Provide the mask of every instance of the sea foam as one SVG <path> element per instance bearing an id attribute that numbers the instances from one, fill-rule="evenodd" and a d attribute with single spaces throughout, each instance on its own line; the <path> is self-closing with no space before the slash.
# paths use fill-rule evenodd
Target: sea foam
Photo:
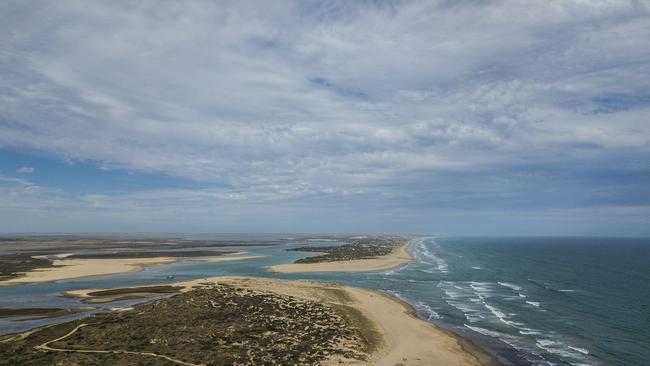
<path id="1" fill-rule="evenodd" d="M 517 285 L 505 282 L 496 282 L 500 285 L 511 289 L 515 291 L 521 291 L 522 289 L 522 287 L 518 286 Z"/>
<path id="2" fill-rule="evenodd" d="M 420 254 L 423 258 L 432 261 L 428 263 L 434 264 L 437 270 L 442 273 L 448 273 L 448 265 L 445 260 L 434 254 L 430 252 L 425 243 L 425 241 L 419 241 L 417 246 L 414 248 L 417 250 L 417 254 Z"/>

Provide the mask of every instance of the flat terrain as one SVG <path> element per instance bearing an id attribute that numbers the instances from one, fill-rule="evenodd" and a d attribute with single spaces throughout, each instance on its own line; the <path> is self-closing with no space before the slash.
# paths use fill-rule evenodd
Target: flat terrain
<path id="1" fill-rule="evenodd" d="M 64 293 L 63 297 L 79 297 L 83 298 L 82 302 L 88 304 L 98 304 L 130 299 L 135 299 L 146 298 L 164 294 L 178 293 L 184 288 L 180 286 L 160 285 L 158 286 L 145 286 L 121 288 L 100 290 L 83 290 L 69 291 Z"/>
<path id="2" fill-rule="evenodd" d="M 52 262 L 50 260 L 43 258 L 35 258 L 31 255 L 27 254 L 10 254 L 8 255 L 0 255 L 0 281 L 2 281 L 14 278 L 19 277 L 21 272 L 26 272 L 36 268 L 47 268 L 53 266 Z"/>
<path id="3" fill-rule="evenodd" d="M 227 256 L 238 252 L 230 251 L 193 251 L 189 250 L 179 251 L 155 251 L 109 251 L 87 254 L 61 253 L 54 254 L 41 252 L 35 253 L 24 253 L 0 255 L 0 284 L 12 284 L 34 282 L 44 282 L 90 275 L 110 274 L 140 270 L 146 265 L 170 263 L 179 258 L 222 257 L 226 260 L 240 260 L 249 258 Z"/>
<path id="4" fill-rule="evenodd" d="M 25 252 L 56 253 L 80 250 L 134 250 L 131 248 L 138 248 L 135 250 L 150 250 L 219 247 L 234 246 L 256 246 L 283 244 L 286 240 L 266 240 L 262 241 L 252 240 L 200 240 L 176 238 L 146 238 L 119 236 L 95 236 L 59 235 L 41 235 L 23 236 L 0 236 L 0 252 Z"/>
<path id="5" fill-rule="evenodd" d="M 160 257 L 183 258 L 218 256 L 237 253 L 233 251 L 209 251 L 187 250 L 182 251 L 126 251 L 106 253 L 80 254 L 73 254 L 65 258 L 68 259 L 109 259 L 132 258 L 155 258 Z"/>
<path id="6" fill-rule="evenodd" d="M 13 317 L 21 317 L 33 319 L 34 318 L 52 318 L 76 313 L 86 311 L 89 309 L 85 308 L 14 308 L 16 309 L 8 308 L 0 308 L 0 318 Z"/>
<path id="7" fill-rule="evenodd" d="M 84 259 L 57 259 L 53 261 L 45 267 L 38 267 L 26 272 L 22 272 L 12 277 L 0 282 L 0 286 L 16 285 L 19 284 L 48 282 L 66 279 L 131 272 L 135 272 L 143 270 L 145 266 L 148 266 L 173 263 L 179 258 L 169 257 L 155 257 L 153 258 Z"/>
<path id="8" fill-rule="evenodd" d="M 380 236 L 382 237 L 367 237 L 354 239 L 350 239 L 348 243 L 340 246 L 318 247 L 312 247 L 308 246 L 290 249 L 287 250 L 291 251 L 310 252 L 325 253 L 317 256 L 298 259 L 293 263 L 315 263 L 369 259 L 390 255 L 394 248 L 406 244 L 410 239 L 402 237 Z"/>
<path id="9" fill-rule="evenodd" d="M 272 272 L 289 273 L 314 272 L 363 272 L 382 271 L 397 268 L 413 260 L 413 258 L 407 250 L 408 243 L 413 239 L 404 237 L 370 237 L 350 240 L 350 243 L 339 246 L 321 247 L 304 247 L 288 249 L 292 251 L 315 252 L 324 254 L 317 256 L 304 258 L 297 260 L 293 263 L 270 266 L 268 270 Z"/>
<path id="10" fill-rule="evenodd" d="M 0 286 L 53 281 L 83 277 L 141 271 L 147 266 L 172 263 L 184 258 L 200 259 L 207 262 L 221 262 L 262 258 L 259 256 L 245 256 L 243 251 L 221 250 L 206 250 L 206 248 L 239 247 L 280 244 L 283 240 L 267 241 L 221 240 L 190 240 L 171 238 L 145 238 L 82 236 L 10 236 L 0 238 Z"/>

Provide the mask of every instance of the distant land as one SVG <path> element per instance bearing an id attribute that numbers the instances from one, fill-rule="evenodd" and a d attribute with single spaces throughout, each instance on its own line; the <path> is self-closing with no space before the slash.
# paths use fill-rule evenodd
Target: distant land
<path id="1" fill-rule="evenodd" d="M 139 304 L 93 312 L 76 320 L 58 323 L 56 318 L 94 309 L 81 306 L 74 308 L 1 308 L 0 316 L 9 319 L 52 319 L 52 325 L 3 336 L 0 340 L 0 364 L 24 365 L 94 363 L 117 365 L 143 364 L 156 365 L 231 365 L 235 364 L 304 365 L 407 365 L 434 364 L 493 365 L 497 361 L 483 350 L 414 316 L 415 312 L 408 304 L 382 293 L 325 283 L 263 279 L 250 277 L 215 277 L 175 283 L 170 275 L 165 285 L 71 290 L 60 295 L 89 306 L 134 301 Z M 398 236 L 310 237 L 265 241 L 227 240 L 187 240 L 175 238 L 148 238 L 61 236 L 6 237 L 1 240 L 0 270 L 2 274 L 0 286 L 16 286 L 38 282 L 53 282 L 141 271 L 150 266 L 165 266 L 181 260 L 218 265 L 225 260 L 252 260 L 265 257 L 247 254 L 238 249 L 273 247 L 297 240 L 309 245 L 290 249 L 294 252 L 315 252 L 319 255 L 296 260 L 294 264 L 270 266 L 268 272 L 378 271 L 394 269 L 414 259 L 404 249 L 415 238 Z M 313 247 L 309 243 L 346 243 L 345 245 Z"/>

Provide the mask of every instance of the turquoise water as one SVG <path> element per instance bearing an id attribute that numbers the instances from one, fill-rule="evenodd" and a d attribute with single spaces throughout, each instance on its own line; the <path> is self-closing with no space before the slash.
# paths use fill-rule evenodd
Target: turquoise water
<path id="1" fill-rule="evenodd" d="M 206 263 L 183 261 L 172 265 L 151 267 L 142 272 L 58 282 L 0 288 L 0 307 L 80 306 L 77 299 L 66 299 L 59 296 L 60 292 L 73 289 L 141 285 L 223 275 L 260 276 L 289 279 L 310 279 L 334 282 L 386 291 L 411 303 L 423 318 L 470 338 L 476 343 L 494 353 L 505 365 L 647 365 L 650 358 L 650 239 L 554 238 L 426 238 L 414 241 L 409 249 L 417 260 L 402 268 L 379 273 L 295 274 L 275 274 L 266 272 L 265 266 L 288 262 L 304 257 L 306 253 L 286 252 L 287 248 L 304 245 L 332 245 L 331 242 L 289 242 L 280 246 L 246 248 L 250 253 L 268 255 L 263 259 L 238 262 Z M 0 320 L 0 333 L 12 332 L 47 323 L 51 320 L 17 322 Z M 105 304 L 110 307 L 130 305 L 133 301 Z"/>

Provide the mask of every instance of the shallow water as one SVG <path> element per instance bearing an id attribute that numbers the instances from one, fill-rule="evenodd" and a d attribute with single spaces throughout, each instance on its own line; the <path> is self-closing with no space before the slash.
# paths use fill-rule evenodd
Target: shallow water
<path id="1" fill-rule="evenodd" d="M 249 253 L 267 255 L 264 259 L 215 263 L 204 263 L 186 260 L 169 265 L 150 267 L 140 272 L 31 285 L 0 287 L 0 307 L 71 307 L 84 306 L 79 300 L 60 297 L 61 292 L 74 289 L 116 287 L 154 284 L 223 275 L 257 276 L 287 279 L 309 279 L 334 282 L 386 291 L 411 303 L 421 317 L 472 339 L 498 356 L 504 364 L 566 365 L 643 365 L 650 357 L 648 342 L 650 287 L 650 242 L 646 239 L 536 238 L 424 238 L 414 242 L 409 249 L 417 260 L 402 268 L 379 273 L 340 273 L 276 274 L 265 271 L 266 266 L 292 261 L 310 254 L 286 251 L 287 248 L 305 245 L 332 245 L 332 242 L 289 242 L 282 245 L 245 248 Z M 0 319 L 0 333 L 15 332 L 54 321 L 45 319 L 18 322 Z M 100 305 L 99 309 L 131 305 L 134 300 Z"/>

